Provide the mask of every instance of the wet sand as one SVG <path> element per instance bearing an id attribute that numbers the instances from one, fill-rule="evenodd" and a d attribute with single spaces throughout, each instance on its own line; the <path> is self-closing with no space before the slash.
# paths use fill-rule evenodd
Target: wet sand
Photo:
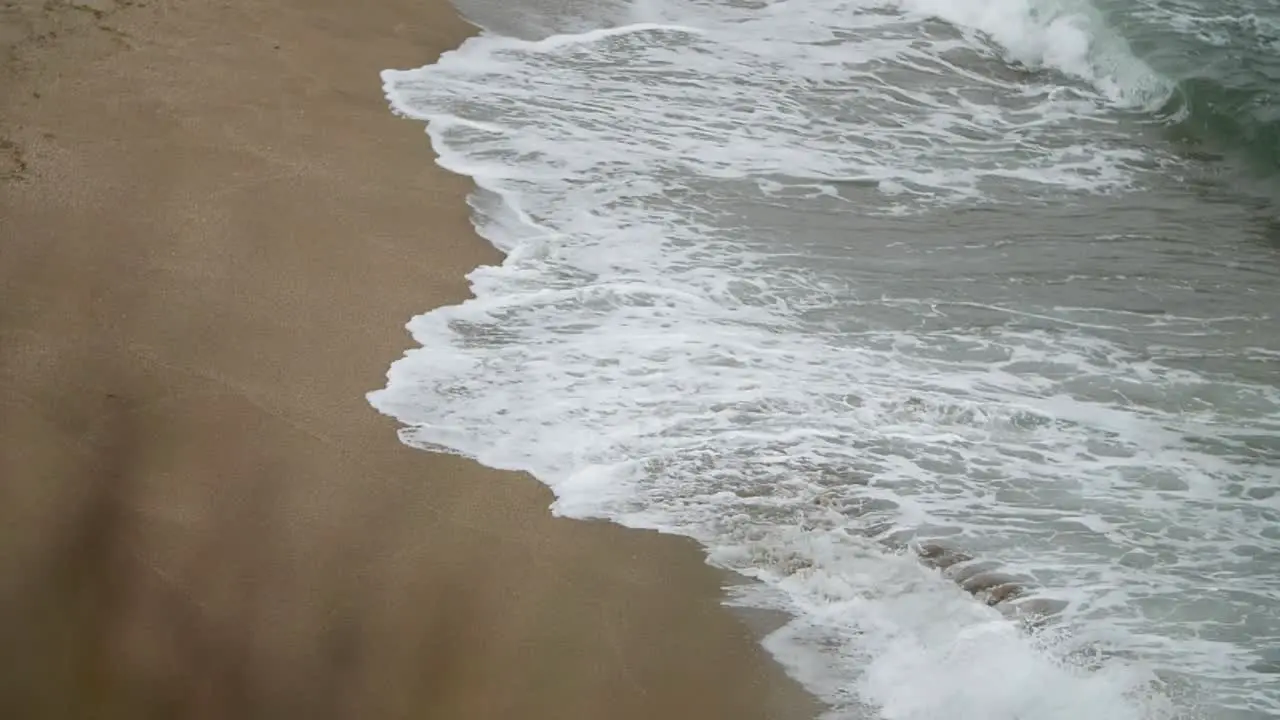
<path id="1" fill-rule="evenodd" d="M 420 124 L 392 117 L 380 95 L 379 69 L 422 65 L 459 42 L 469 30 L 443 1 L 12 0 L 0 6 L 0 662 L 0 718 L 267 718 L 804 718 L 816 709 L 721 603 L 721 578 L 685 540 L 549 517 L 549 492 L 528 478 L 406 448 L 363 398 L 411 341 L 402 326 L 416 312 L 466 296 L 465 271 L 500 258 L 470 230 L 463 198 L 469 185 L 435 167 Z"/>

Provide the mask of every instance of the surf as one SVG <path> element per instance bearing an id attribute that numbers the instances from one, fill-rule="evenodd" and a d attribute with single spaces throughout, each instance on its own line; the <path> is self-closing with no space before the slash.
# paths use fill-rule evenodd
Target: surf
<path id="1" fill-rule="evenodd" d="M 395 112 L 424 121 L 442 166 L 473 178 L 476 229 L 508 256 L 469 275 L 475 298 L 413 318 L 409 326 L 419 347 L 394 364 L 371 404 L 400 421 L 407 444 L 465 454 L 493 467 L 528 471 L 556 492 L 555 513 L 689 535 L 705 545 L 710 562 L 759 582 L 736 589 L 733 602 L 783 611 L 793 618 L 766 645 L 842 718 L 1181 718 L 1274 708 L 1279 700 L 1256 671 L 1261 643 L 1279 632 L 1264 611 L 1277 588 L 1259 568 L 1278 551 L 1271 465 L 1279 399 L 1264 333 L 1270 322 L 1265 254 L 1247 241 L 1204 247 L 1177 233 L 1188 223 L 1240 224 L 1228 204 L 1190 204 L 1170 178 L 1195 171 L 1161 133 L 1146 104 L 1169 87 L 1084 3 L 879 3 L 819 0 L 766 4 L 651 2 L 627 6 L 595 26 L 551 16 L 540 38 L 484 33 L 425 69 L 385 72 L 384 87 Z M 971 559 L 942 568 L 930 547 Z M 1239 258 L 1259 270 L 1258 282 L 1241 279 Z M 1208 350 L 1230 346 L 1231 358 L 1211 361 Z M 1245 634 L 1228 618 L 1249 617 Z"/>

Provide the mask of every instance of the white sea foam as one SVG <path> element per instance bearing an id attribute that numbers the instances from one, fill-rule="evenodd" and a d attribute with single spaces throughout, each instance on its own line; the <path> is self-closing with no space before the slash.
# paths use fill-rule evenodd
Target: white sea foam
<path id="1" fill-rule="evenodd" d="M 1007 58 L 1030 67 L 1056 70 L 1089 82 L 1117 101 L 1142 107 L 1156 107 L 1171 94 L 1174 85 L 1133 54 L 1124 38 L 1111 29 L 1090 0 L 991 0 L 960 2 L 949 0 L 898 0 L 900 6 L 911 12 L 939 18 L 960 27 L 975 31 L 996 45 Z"/>
<path id="2" fill-rule="evenodd" d="M 1272 385 L 1177 366 L 1197 336 L 1267 318 L 1171 312 L 1173 288 L 1155 315 L 1138 306 L 1028 305 L 979 274 L 1010 254 L 992 237 L 951 241 L 955 226 L 931 224 L 930 209 L 1019 200 L 1080 200 L 1143 185 L 1162 161 L 1138 143 L 1100 86 L 1012 69 L 965 32 L 920 19 L 934 14 L 980 30 L 1025 62 L 1094 69 L 1068 35 L 1080 28 L 1025 3 L 926 4 L 818 0 L 734 5 L 651 1 L 630 6 L 612 26 L 530 40 L 483 34 L 425 69 L 383 74 L 395 110 L 426 121 L 442 166 L 476 179 L 476 226 L 509 257 L 470 274 L 475 299 L 416 317 L 409 326 L 421 347 L 396 363 L 372 404 L 403 422 L 406 443 L 466 454 L 494 467 L 529 471 L 556 491 L 556 512 L 691 535 L 706 544 L 712 562 L 763 581 L 740 592 L 737 602 L 786 610 L 797 618 L 768 641 L 779 658 L 845 717 L 1056 720 L 1196 717 L 1189 678 L 1215 678 L 1208 706 L 1280 710 L 1280 698 L 1249 670 L 1259 645 L 1280 639 L 1275 609 L 1280 548 L 1278 472 L 1265 462 L 1279 428 L 1280 393 Z M 1068 603 L 1052 633 L 1029 634 L 893 546 L 939 537 L 1027 579 L 1040 598 Z M 1082 250 L 1065 239 L 1034 255 L 1064 283 L 1093 282 L 1052 257 Z M 1237 352 L 1265 364 L 1275 347 Z M 1090 238 L 1122 254 L 1129 239 Z M 1135 335 L 1152 338 L 1139 350 L 1117 340 Z"/>

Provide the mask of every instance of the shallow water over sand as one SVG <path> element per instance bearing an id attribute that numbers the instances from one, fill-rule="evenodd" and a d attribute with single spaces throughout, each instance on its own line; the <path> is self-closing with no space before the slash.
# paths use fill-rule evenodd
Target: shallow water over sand
<path id="1" fill-rule="evenodd" d="M 476 179 L 473 205 L 478 229 L 509 257 L 471 275 L 476 300 L 416 317 L 411 326 L 423 349 L 396 364 L 373 404 L 406 423 L 405 441 L 531 472 L 557 492 L 557 512 L 690 535 L 706 544 L 712 562 L 764 581 L 738 600 L 796 615 L 768 646 L 843 717 L 928 718 L 1255 718 L 1280 710 L 1273 682 L 1280 636 L 1280 394 L 1276 213 L 1264 198 L 1237 193 L 1243 167 L 1190 152 L 1159 115 L 1177 84 L 1136 53 L 1103 11 L 1081 3 L 1033 4 L 1025 17 L 979 12 L 979 5 L 800 0 L 783 3 L 636 2 L 594 8 L 525 6 L 432 67 L 384 75 L 395 110 L 426 121 L 443 166 Z M 989 608 L 956 585 L 985 568 L 998 569 L 1020 592 Z M 957 579 L 922 565 L 911 550 L 936 543 L 975 558 Z M 1032 630 L 1007 619 L 1021 608 L 1055 608 L 1053 620 Z M 493 11 L 479 2 L 468 13 L 483 25 Z"/>

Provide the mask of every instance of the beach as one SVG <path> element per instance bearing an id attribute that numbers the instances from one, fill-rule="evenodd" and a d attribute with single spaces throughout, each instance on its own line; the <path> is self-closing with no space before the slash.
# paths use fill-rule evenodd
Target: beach
<path id="1" fill-rule="evenodd" d="M 724 576 L 710 569 L 692 540 L 551 517 L 551 492 L 526 476 L 489 470 L 465 459 L 410 450 L 364 398 L 412 341 L 402 326 L 414 314 L 467 297 L 466 272 L 502 258 L 473 232 L 464 200 L 470 182 L 435 167 L 422 124 L 394 117 L 380 93 L 379 70 L 423 66 L 471 32 L 444 1 L 364 3 L 161 0 L 42 3 L 19 0 L 0 10 L 0 603 L 0 716 L 12 718 L 804 718 L 815 714 L 813 702 L 760 646 L 757 635 L 722 606 Z"/>

